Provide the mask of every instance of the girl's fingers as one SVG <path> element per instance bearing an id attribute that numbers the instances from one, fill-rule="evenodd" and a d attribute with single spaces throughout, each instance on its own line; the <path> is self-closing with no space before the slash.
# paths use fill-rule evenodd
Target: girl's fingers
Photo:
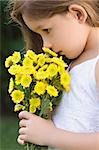
<path id="1" fill-rule="evenodd" d="M 21 111 L 19 114 L 19 118 L 22 119 L 27 119 L 28 120 L 31 116 L 32 114 L 26 111 Z"/>
<path id="2" fill-rule="evenodd" d="M 18 137 L 17 141 L 19 144 L 24 145 L 25 144 L 24 140 L 22 140 Z"/>
<path id="3" fill-rule="evenodd" d="M 23 119 L 19 122 L 19 127 L 26 127 L 27 123 L 27 120 Z"/>
<path id="4" fill-rule="evenodd" d="M 27 141 L 26 135 L 22 134 L 23 135 L 19 135 L 17 140 L 19 144 L 20 144 L 24 145 L 25 143 L 25 141 Z"/>
<path id="5" fill-rule="evenodd" d="M 20 128 L 19 130 L 19 134 L 21 134 L 21 135 L 26 133 L 26 128 Z"/>

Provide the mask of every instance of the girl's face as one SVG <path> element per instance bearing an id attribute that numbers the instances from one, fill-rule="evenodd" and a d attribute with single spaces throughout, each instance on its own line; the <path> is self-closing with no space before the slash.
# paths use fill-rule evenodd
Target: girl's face
<path id="1" fill-rule="evenodd" d="M 23 14 L 23 17 L 24 21 L 29 28 L 33 31 L 41 35 L 41 36 L 43 40 L 44 47 L 46 47 L 50 48 L 57 53 L 58 53 L 61 55 L 65 55 L 67 58 L 72 59 L 76 58 L 77 57 L 81 54 L 85 47 L 88 36 L 88 25 L 84 23 L 80 23 L 75 17 L 70 14 L 72 13 L 68 13 L 66 14 L 58 15 L 58 14 L 53 16 L 53 17 L 45 19 L 36 20 L 31 18 L 29 18 L 29 16 Z"/>

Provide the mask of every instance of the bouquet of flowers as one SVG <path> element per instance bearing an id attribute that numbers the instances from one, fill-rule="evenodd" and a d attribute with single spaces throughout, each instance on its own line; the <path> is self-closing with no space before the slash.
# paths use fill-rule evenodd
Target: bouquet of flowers
<path id="1" fill-rule="evenodd" d="M 66 71 L 67 65 L 62 59 L 62 56 L 58 57 L 56 53 L 47 48 L 41 48 L 44 49 L 42 53 L 37 55 L 36 53 L 31 50 L 29 50 L 24 54 L 15 51 L 12 55 L 7 58 L 6 59 L 5 63 L 5 67 L 8 68 L 8 72 L 13 76 L 10 79 L 8 91 L 11 97 L 13 102 L 15 103 L 14 110 L 15 111 L 26 110 L 37 115 L 42 117 L 46 119 L 50 119 L 51 113 L 55 108 L 55 107 L 59 105 L 61 98 L 63 90 L 64 90 L 69 93 L 70 89 L 70 81 L 71 79 L 69 74 L 67 70 Z M 27 143 L 26 149 L 29 150 L 35 150 L 42 149 L 42 146 L 40 146 L 33 144 Z M 44 146 L 43 149 L 44 150 Z"/>

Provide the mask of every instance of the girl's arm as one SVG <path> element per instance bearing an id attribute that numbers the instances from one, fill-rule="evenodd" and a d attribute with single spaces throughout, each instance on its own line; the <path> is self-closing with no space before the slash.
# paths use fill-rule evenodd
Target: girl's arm
<path id="1" fill-rule="evenodd" d="M 19 124 L 20 127 L 19 132 L 18 142 L 21 144 L 24 144 L 24 141 L 27 142 L 33 143 L 41 145 L 46 145 L 48 146 L 57 148 L 63 150 L 99 150 L 99 133 L 88 133 L 90 134 L 84 133 L 76 133 L 70 132 L 60 129 L 56 128 L 52 122 L 52 121 L 47 120 L 43 119 L 42 118 L 25 111 L 21 111 L 23 112 L 20 112 L 19 117 L 21 120 Z"/>
<path id="2" fill-rule="evenodd" d="M 55 134 L 56 137 L 54 139 L 52 138 L 51 142 L 52 146 L 56 147 L 62 150 L 99 150 L 99 133 L 88 133 L 90 134 L 84 133 L 78 133 L 68 132 L 60 129 L 56 129 Z"/>

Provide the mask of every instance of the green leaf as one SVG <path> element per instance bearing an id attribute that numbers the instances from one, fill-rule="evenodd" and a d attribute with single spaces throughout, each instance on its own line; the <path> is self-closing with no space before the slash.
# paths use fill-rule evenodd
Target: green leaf
<path id="1" fill-rule="evenodd" d="M 39 115 L 40 116 L 45 115 L 46 116 L 49 111 L 49 106 L 50 102 L 49 95 L 47 93 L 45 97 L 43 95 L 42 100 L 41 109 Z"/>
<path id="2" fill-rule="evenodd" d="M 54 104 L 54 107 L 58 106 L 62 98 L 62 92 L 60 92 L 58 96 L 53 98 L 52 100 L 53 106 Z"/>
<path id="3" fill-rule="evenodd" d="M 25 91 L 24 90 L 21 84 L 17 85 L 15 83 L 15 88 L 21 91 Z"/>

